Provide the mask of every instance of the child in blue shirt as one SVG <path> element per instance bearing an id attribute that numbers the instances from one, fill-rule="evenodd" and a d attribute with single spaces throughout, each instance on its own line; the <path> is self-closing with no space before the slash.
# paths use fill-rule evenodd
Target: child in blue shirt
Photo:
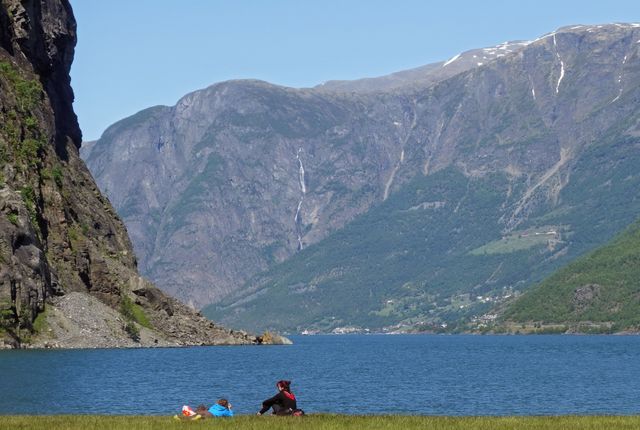
<path id="1" fill-rule="evenodd" d="M 215 417 L 231 417 L 234 415 L 232 410 L 232 406 L 227 399 L 221 398 L 207 411 Z"/>

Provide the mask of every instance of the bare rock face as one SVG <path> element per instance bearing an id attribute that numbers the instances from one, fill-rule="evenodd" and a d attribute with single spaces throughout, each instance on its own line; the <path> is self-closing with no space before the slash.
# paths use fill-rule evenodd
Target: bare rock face
<path id="1" fill-rule="evenodd" d="M 125 228 L 108 201 L 99 191 L 78 153 L 81 142 L 81 134 L 72 108 L 73 96 L 69 74 L 76 38 L 76 25 L 68 0 L 21 1 L 3 0 L 0 10 L 0 337 L 13 346 L 25 344 L 44 345 L 37 339 L 44 335 L 49 346 L 124 346 L 154 339 L 161 345 L 189 345 L 227 343 L 258 343 L 257 338 L 219 328 L 184 305 L 168 297 L 138 276 L 136 259 Z M 91 327 L 83 327 L 82 319 L 74 319 L 74 303 L 90 313 L 102 314 L 106 325 L 112 324 L 115 330 L 101 332 L 102 340 L 92 343 L 90 335 L 79 343 L 72 341 L 73 336 L 63 334 L 60 327 L 91 332 Z M 67 324 L 58 324 L 66 318 Z"/>
<path id="2" fill-rule="evenodd" d="M 602 286 L 595 284 L 588 284 L 579 287 L 575 289 L 571 302 L 572 305 L 576 312 L 581 312 L 585 310 L 593 301 L 598 299 L 602 290 Z"/>

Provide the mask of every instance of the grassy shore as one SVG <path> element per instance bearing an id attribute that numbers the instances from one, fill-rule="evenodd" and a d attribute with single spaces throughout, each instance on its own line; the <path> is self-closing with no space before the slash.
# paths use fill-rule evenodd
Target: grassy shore
<path id="1" fill-rule="evenodd" d="M 228 419 L 214 419 L 189 422 L 176 422 L 170 417 L 82 416 L 0 416 L 0 429 L 35 429 L 60 430 L 75 429 L 136 430 L 197 428 L 202 429 L 273 430 L 287 429 L 318 430 L 370 429 L 374 430 L 411 429 L 451 430 L 539 430 L 560 429 L 583 430 L 636 429 L 640 428 L 640 416 L 626 417 L 587 417 L 583 416 L 539 417 L 427 417 L 405 416 L 357 416 L 335 415 L 311 415 L 304 417 L 266 417 L 245 416 Z"/>

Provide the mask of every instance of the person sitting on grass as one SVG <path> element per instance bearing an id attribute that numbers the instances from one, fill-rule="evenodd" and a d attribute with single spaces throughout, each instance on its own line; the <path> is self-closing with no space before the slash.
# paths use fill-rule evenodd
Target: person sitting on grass
<path id="1" fill-rule="evenodd" d="M 274 396 L 266 400 L 262 404 L 262 408 L 256 415 L 262 415 L 267 412 L 270 408 L 273 409 L 273 414 L 278 416 L 301 415 L 304 413 L 297 408 L 297 403 L 295 395 L 291 392 L 290 387 L 291 381 L 282 380 L 277 382 L 276 386 L 279 392 Z"/>
<path id="2" fill-rule="evenodd" d="M 208 413 L 215 417 L 232 417 L 234 414 L 232 410 L 232 405 L 224 398 L 220 398 L 215 404 L 209 408 Z"/>
<path id="3" fill-rule="evenodd" d="M 173 418 L 175 420 L 199 420 L 203 418 L 208 418 L 214 416 L 208 411 L 206 406 L 201 404 L 195 410 L 190 407 L 191 406 L 185 405 L 182 408 L 181 415 L 174 415 Z"/>

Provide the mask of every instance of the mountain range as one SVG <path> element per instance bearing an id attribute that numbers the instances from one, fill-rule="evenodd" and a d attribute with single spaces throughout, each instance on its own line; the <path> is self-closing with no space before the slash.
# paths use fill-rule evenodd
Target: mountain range
<path id="1" fill-rule="evenodd" d="M 239 327 L 290 331 L 455 330 L 493 315 L 493 310 L 582 254 L 610 240 L 640 215 L 638 162 L 640 141 L 640 23 L 564 27 L 532 41 L 513 42 L 462 53 L 442 62 L 378 78 L 330 82 L 307 89 L 286 88 L 259 81 L 228 81 L 186 95 L 174 106 L 154 106 L 110 126 L 98 141 L 83 145 L 82 155 L 98 183 L 128 227 L 142 272 L 166 291 L 202 309 L 207 316 Z"/>

